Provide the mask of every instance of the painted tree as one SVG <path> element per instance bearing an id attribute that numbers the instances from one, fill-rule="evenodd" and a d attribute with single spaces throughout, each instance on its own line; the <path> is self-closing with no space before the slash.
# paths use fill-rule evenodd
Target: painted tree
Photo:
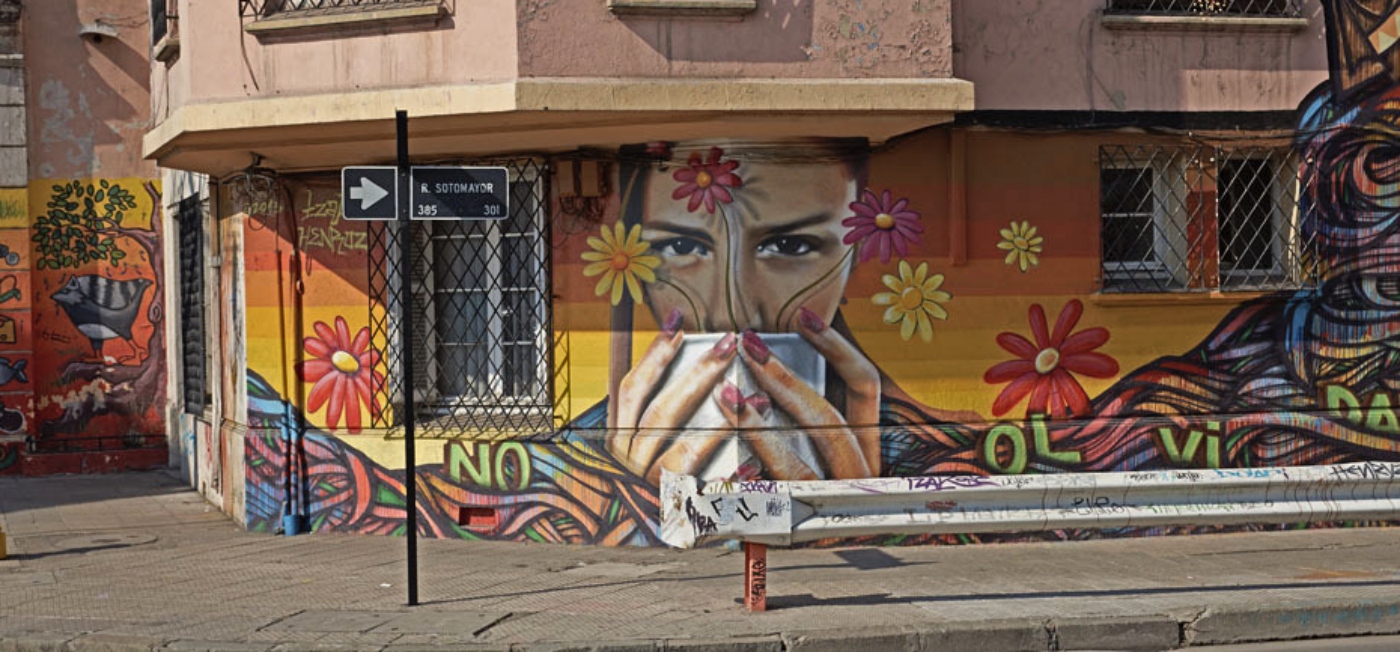
<path id="1" fill-rule="evenodd" d="M 149 340 L 144 347 L 148 355 L 136 365 L 108 365 L 103 361 L 73 360 L 64 365 L 59 382 L 66 385 L 80 380 L 106 390 L 80 392 L 79 397 L 66 404 L 60 419 L 43 423 L 41 435 L 81 432 L 94 417 L 110 414 L 139 417 L 158 405 L 164 388 L 165 354 L 162 323 L 163 264 L 159 235 L 160 195 L 152 182 L 144 182 L 143 187 L 152 202 L 145 228 L 134 228 L 126 223 L 138 205 L 135 195 L 120 185 L 104 179 L 95 183 L 76 180 L 53 186 L 46 214 L 35 219 L 32 229 L 35 270 L 76 270 L 98 263 L 121 264 L 128 256 L 121 246 L 124 241 L 133 243 L 144 252 L 153 279 L 152 295 L 146 315 L 153 328 Z"/>

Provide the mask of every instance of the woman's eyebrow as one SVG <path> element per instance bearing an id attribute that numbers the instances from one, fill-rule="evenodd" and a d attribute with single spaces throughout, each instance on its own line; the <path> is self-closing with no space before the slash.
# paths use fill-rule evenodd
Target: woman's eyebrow
<path id="1" fill-rule="evenodd" d="M 793 220 L 788 222 L 769 225 L 761 224 L 761 233 L 766 236 L 770 235 L 785 234 L 818 224 L 830 221 L 832 218 L 830 212 L 823 211 Z"/>
<path id="2" fill-rule="evenodd" d="M 704 230 L 679 225 L 662 221 L 663 222 L 650 222 L 643 225 L 643 229 L 663 231 L 677 235 L 689 237 L 708 242 L 713 242 L 713 236 L 708 232 Z"/>

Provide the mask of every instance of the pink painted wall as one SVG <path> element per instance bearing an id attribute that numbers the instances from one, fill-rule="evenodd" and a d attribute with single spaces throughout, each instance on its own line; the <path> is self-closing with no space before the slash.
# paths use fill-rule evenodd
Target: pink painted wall
<path id="1" fill-rule="evenodd" d="M 179 5 L 180 58 L 171 65 L 155 65 L 152 80 L 156 90 L 155 115 L 160 119 L 183 103 L 319 93 L 340 89 L 372 89 L 454 84 L 543 76 L 586 77 L 948 77 L 952 71 L 950 0 L 760 0 L 758 11 L 741 19 L 660 19 L 615 16 L 601 0 L 522 1 L 480 0 L 456 3 L 453 15 L 436 27 L 370 31 L 352 35 L 334 29 L 303 37 L 254 37 L 241 30 L 238 16 L 222 4 L 181 1 Z"/>
<path id="2" fill-rule="evenodd" d="M 519 6 L 520 76 L 731 77 L 948 77 L 952 72 L 949 0 L 758 0 L 758 10 L 742 19 L 666 19 L 614 16 L 600 0 L 520 1 Z"/>
<path id="3" fill-rule="evenodd" d="M 141 158 L 141 137 L 149 126 L 150 88 L 148 5 L 143 0 L 80 0 L 76 2 L 31 2 L 24 5 L 24 43 L 29 133 L 29 175 L 31 179 L 102 177 L 155 177 L 155 166 Z M 98 20 L 117 28 L 118 38 L 103 38 L 99 43 L 78 37 L 80 25 Z"/>
<path id="4" fill-rule="evenodd" d="M 953 11 L 956 77 L 974 81 L 978 110 L 1226 111 L 1293 110 L 1301 97 L 1328 76 L 1322 10 L 1317 2 L 1302 3 L 1309 27 L 1299 32 L 1109 30 L 1100 24 L 1104 0 L 1061 0 L 1052 3 L 1021 0 L 955 0 Z"/>
<path id="5" fill-rule="evenodd" d="M 514 3 L 510 0 L 475 0 L 455 3 L 455 13 L 434 27 L 349 33 L 339 28 L 299 37 L 256 38 L 240 28 L 249 19 L 240 19 L 233 5 L 184 1 L 180 3 L 180 59 L 169 67 L 157 66 L 154 74 L 162 86 L 169 85 L 172 108 L 190 102 L 319 93 L 339 89 L 350 90 L 451 84 L 514 78 L 516 45 L 514 26 Z"/>

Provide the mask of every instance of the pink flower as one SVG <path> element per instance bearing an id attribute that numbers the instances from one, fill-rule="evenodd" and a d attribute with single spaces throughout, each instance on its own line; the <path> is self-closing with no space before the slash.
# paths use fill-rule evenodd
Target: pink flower
<path id="1" fill-rule="evenodd" d="M 1098 378 L 1107 378 L 1116 375 L 1120 367 L 1112 357 L 1092 351 L 1108 341 L 1109 331 L 1099 326 L 1070 335 L 1083 312 L 1082 302 L 1075 299 L 1068 302 L 1059 316 L 1053 334 L 1048 333 L 1046 315 L 1041 305 L 1033 304 L 1029 312 L 1029 323 L 1035 339 L 1034 343 L 1017 334 L 1004 332 L 996 337 L 999 346 L 1019 358 L 1000 363 L 987 370 L 983 381 L 993 384 L 1009 382 L 996 399 L 992 409 L 995 417 L 1004 414 L 1028 395 L 1027 415 L 1035 413 L 1076 416 L 1087 414 L 1090 408 L 1088 396 L 1072 373 Z"/>
<path id="2" fill-rule="evenodd" d="M 920 213 L 907 209 L 909 200 L 902 198 L 893 202 L 890 190 L 885 190 L 879 198 L 868 188 L 864 194 L 864 200 L 851 203 L 848 207 L 857 214 L 844 219 L 841 224 L 851 229 L 842 239 L 845 244 L 861 243 L 860 261 L 864 262 L 879 252 L 881 263 L 888 263 L 894 251 L 902 257 L 907 256 L 910 242 L 916 245 L 922 241 L 919 235 L 924 229 L 919 222 Z"/>
<path id="3" fill-rule="evenodd" d="M 724 151 L 717 147 L 712 147 L 703 163 L 699 152 L 691 153 L 686 167 L 674 171 L 673 178 L 682 184 L 674 190 L 672 197 L 678 200 L 689 196 L 687 210 L 693 212 L 703 203 L 707 212 L 714 213 L 717 203 L 725 204 L 734 201 L 729 189 L 742 187 L 742 179 L 731 171 L 740 166 L 738 161 L 720 161 Z"/>
<path id="4" fill-rule="evenodd" d="M 373 416 L 380 414 L 380 407 L 375 396 L 375 387 L 383 382 L 384 376 L 374 369 L 380 359 L 380 353 L 369 348 L 371 334 L 368 327 L 361 328 L 352 340 L 344 317 L 336 317 L 334 330 L 323 322 L 317 322 L 312 326 L 318 336 L 304 338 L 304 350 L 314 358 L 297 363 L 296 367 L 303 380 L 314 383 L 307 400 L 307 411 L 313 412 L 328 404 L 326 419 L 329 428 L 336 429 L 343 414 L 348 430 L 353 433 L 361 431 L 361 404 L 369 405 Z"/>

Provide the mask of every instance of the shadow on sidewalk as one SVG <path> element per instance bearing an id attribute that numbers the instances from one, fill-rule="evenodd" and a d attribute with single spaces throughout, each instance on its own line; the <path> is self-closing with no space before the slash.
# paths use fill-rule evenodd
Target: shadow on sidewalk
<path id="1" fill-rule="evenodd" d="M 172 469 L 161 469 L 152 471 L 135 471 L 97 475 L 63 475 L 36 477 L 0 477 L 0 515 L 12 516 L 21 512 L 41 510 L 120 499 L 136 498 L 194 492 Z"/>

